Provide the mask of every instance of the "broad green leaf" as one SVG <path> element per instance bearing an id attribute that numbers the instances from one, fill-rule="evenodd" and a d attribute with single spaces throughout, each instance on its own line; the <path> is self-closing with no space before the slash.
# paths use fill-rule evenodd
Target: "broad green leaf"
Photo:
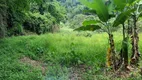
<path id="1" fill-rule="evenodd" d="M 122 24 L 128 19 L 131 14 L 131 13 L 135 11 L 135 9 L 130 9 L 132 10 L 128 10 L 124 12 L 123 12 L 117 16 L 116 20 L 114 22 L 113 27 L 117 27 L 118 25 Z"/>
<path id="2" fill-rule="evenodd" d="M 97 25 L 88 25 L 86 26 L 82 26 L 74 30 L 77 31 L 94 31 L 100 29 L 101 29 L 101 27 Z"/>
<path id="3" fill-rule="evenodd" d="M 127 2 L 127 3 L 131 4 L 135 1 L 137 0 L 126 0 Z"/>
<path id="4" fill-rule="evenodd" d="M 81 3 L 85 5 L 89 8 L 95 10 L 98 16 L 101 21 L 106 22 L 108 21 L 109 17 L 108 9 L 103 0 L 90 0 L 92 1 L 84 0 L 80 0 Z"/>
<path id="5" fill-rule="evenodd" d="M 100 21 L 96 20 L 88 20 L 90 21 L 85 21 L 81 24 L 83 24 L 83 26 L 92 25 L 96 25 L 98 23 L 102 23 Z"/>
<path id="6" fill-rule="evenodd" d="M 114 4 L 116 5 L 116 9 L 121 10 L 121 11 L 125 9 L 124 8 L 128 5 L 127 4 L 131 5 L 137 0 L 114 0 Z"/>
<path id="7" fill-rule="evenodd" d="M 114 4 L 116 5 L 116 9 L 121 10 L 123 10 L 125 7 L 127 3 L 126 0 L 114 0 Z"/>
<path id="8" fill-rule="evenodd" d="M 111 14 L 112 16 L 114 9 L 115 11 L 115 8 L 114 1 L 112 0 L 108 1 L 107 0 L 107 5 L 109 14 Z"/>

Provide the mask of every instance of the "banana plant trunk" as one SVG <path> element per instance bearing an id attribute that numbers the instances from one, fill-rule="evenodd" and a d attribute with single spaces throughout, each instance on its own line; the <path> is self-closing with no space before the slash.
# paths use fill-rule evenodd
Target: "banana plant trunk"
<path id="1" fill-rule="evenodd" d="M 128 37 L 126 37 L 125 32 L 125 24 L 123 22 L 122 26 L 123 24 L 123 35 L 122 48 L 122 58 L 121 58 L 123 62 L 123 58 L 124 60 L 124 67 L 125 69 L 128 65 Z"/>
<path id="2" fill-rule="evenodd" d="M 116 70 L 116 66 L 117 68 L 116 63 L 116 59 L 115 55 L 116 55 L 114 42 L 113 35 L 114 34 L 109 34 L 109 40 L 110 44 L 109 42 L 111 51 L 111 56 L 112 66 L 114 70 Z"/>
<path id="3" fill-rule="evenodd" d="M 126 69 L 128 65 L 128 38 L 127 37 L 123 40 L 122 45 L 122 53 L 124 60 L 124 68 Z"/>
<path id="4" fill-rule="evenodd" d="M 131 36 L 132 40 L 132 51 L 131 62 L 129 62 L 133 65 L 138 65 L 139 57 L 140 57 L 138 43 L 139 42 L 138 29 L 136 24 L 137 20 L 136 15 L 133 15 L 134 24 L 133 24 L 132 37 Z"/>

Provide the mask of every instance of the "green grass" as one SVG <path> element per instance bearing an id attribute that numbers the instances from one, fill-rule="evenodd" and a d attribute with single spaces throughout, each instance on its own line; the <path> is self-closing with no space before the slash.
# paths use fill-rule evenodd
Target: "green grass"
<path id="1" fill-rule="evenodd" d="M 107 49 L 109 45 L 108 41 L 108 37 L 107 34 L 103 33 L 99 34 L 93 33 L 90 34 L 94 34 L 90 37 L 86 37 L 87 33 L 81 32 L 65 32 L 63 33 L 49 34 L 39 35 L 41 36 L 35 35 L 27 36 L 13 37 L 2 39 L 0 41 L 0 80 L 40 80 L 44 79 L 49 80 L 68 80 L 72 70 L 74 66 L 84 65 L 93 67 L 90 69 L 92 70 L 88 69 L 83 73 L 81 73 L 83 77 L 84 80 L 90 80 L 94 78 L 98 79 L 102 79 L 101 76 L 103 69 L 105 66 L 105 61 Z M 20 59 L 25 56 L 26 56 L 34 60 L 41 61 L 47 64 L 47 68 L 48 68 L 47 72 L 45 76 L 43 76 L 41 70 L 38 68 L 34 68 L 31 66 L 20 62 Z M 116 46 L 117 51 L 119 51 L 121 46 L 122 35 L 118 33 L 114 33 L 114 35 Z M 142 34 L 140 34 L 140 50 L 142 53 L 142 48 L 141 50 L 142 44 Z M 98 75 L 99 76 L 94 76 L 94 75 Z"/>

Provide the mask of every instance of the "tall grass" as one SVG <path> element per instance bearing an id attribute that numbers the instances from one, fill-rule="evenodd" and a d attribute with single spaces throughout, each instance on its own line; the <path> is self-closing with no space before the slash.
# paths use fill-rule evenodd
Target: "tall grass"
<path id="1" fill-rule="evenodd" d="M 87 36 L 85 35 L 89 33 L 79 32 L 63 32 L 65 33 L 46 34 L 38 36 L 39 35 L 23 36 L 17 37 L 13 37 L 2 39 L 0 41 L 0 61 L 1 59 L 0 66 L 0 80 L 13 80 L 18 79 L 18 80 L 22 79 L 29 80 L 40 80 L 43 78 L 41 74 L 41 71 L 37 69 L 32 69 L 33 72 L 28 73 L 30 72 L 28 71 L 32 68 L 31 67 L 20 63 L 19 60 L 21 57 L 26 56 L 34 60 L 37 60 L 42 61 L 48 64 L 59 64 L 67 67 L 81 65 L 94 66 L 92 67 L 96 70 L 100 70 L 100 69 L 105 66 L 105 62 L 107 49 L 109 47 L 108 36 L 107 34 L 103 33 L 99 34 L 93 33 L 90 34 L 93 36 Z M 115 44 L 117 52 L 118 51 L 120 51 L 122 38 L 122 35 L 118 33 L 114 33 Z M 142 48 L 141 50 L 142 44 L 142 34 L 140 34 L 140 40 L 139 44 L 140 48 L 140 52 L 142 52 Z M 129 54 L 131 51 L 130 49 Z M 36 73 L 36 74 L 34 73 L 35 71 Z"/>

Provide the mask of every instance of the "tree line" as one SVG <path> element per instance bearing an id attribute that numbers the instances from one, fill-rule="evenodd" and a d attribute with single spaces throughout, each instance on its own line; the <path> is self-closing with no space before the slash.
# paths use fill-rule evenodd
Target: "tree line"
<path id="1" fill-rule="evenodd" d="M 37 34 L 41 34 L 47 32 L 51 32 L 55 29 L 52 29 L 58 27 L 58 23 L 59 25 L 60 21 L 65 20 L 66 9 L 62 6 L 61 5 L 58 1 L 54 0 L 21 0 L 23 1 L 15 0 L 0 0 L 0 37 L 10 36 L 15 35 L 24 35 L 25 32 L 26 34 L 25 30 L 36 32 Z"/>

